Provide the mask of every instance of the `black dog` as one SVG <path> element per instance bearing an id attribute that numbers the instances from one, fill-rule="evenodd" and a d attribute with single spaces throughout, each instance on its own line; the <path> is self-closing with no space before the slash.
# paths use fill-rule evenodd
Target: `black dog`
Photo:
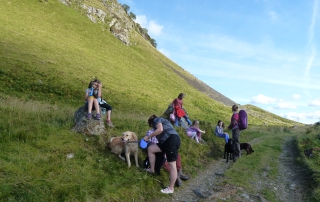
<path id="1" fill-rule="evenodd" d="M 247 154 L 247 155 L 253 153 L 251 152 L 255 152 L 254 151 L 249 143 L 241 143 L 240 146 L 240 150 L 245 150 Z"/>
<path id="2" fill-rule="evenodd" d="M 310 148 L 312 149 L 304 150 L 304 152 L 305 156 L 309 158 L 311 158 L 313 155 L 313 148 Z"/>
<path id="3" fill-rule="evenodd" d="M 227 158 L 226 162 L 228 163 L 229 157 L 233 160 L 234 163 L 235 161 L 235 147 L 234 142 L 232 138 L 229 138 L 228 141 L 229 142 L 225 144 L 224 157 L 225 160 Z"/>

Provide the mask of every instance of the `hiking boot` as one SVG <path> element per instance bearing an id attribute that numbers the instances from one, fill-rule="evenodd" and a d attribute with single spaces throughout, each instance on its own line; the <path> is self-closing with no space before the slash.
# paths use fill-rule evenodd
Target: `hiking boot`
<path id="1" fill-rule="evenodd" d="M 107 122 L 107 126 L 113 128 L 114 126 L 110 120 L 108 121 Z"/>
<path id="2" fill-rule="evenodd" d="M 167 188 L 161 190 L 162 193 L 167 194 L 171 194 L 175 191 L 173 189 L 172 191 L 169 187 L 165 187 Z"/>
<path id="3" fill-rule="evenodd" d="M 101 118 L 100 114 L 98 112 L 95 117 L 96 120 L 100 120 Z"/>
<path id="4" fill-rule="evenodd" d="M 181 181 L 180 177 L 177 177 L 175 184 L 178 188 L 179 187 L 182 185 L 182 179 Z"/>
<path id="5" fill-rule="evenodd" d="M 90 114 L 89 112 L 87 115 L 87 120 L 91 120 L 92 116 L 91 112 Z"/>
<path id="6" fill-rule="evenodd" d="M 189 177 L 181 173 L 182 174 L 178 174 L 178 178 L 182 179 L 183 180 L 188 180 L 189 178 Z"/>

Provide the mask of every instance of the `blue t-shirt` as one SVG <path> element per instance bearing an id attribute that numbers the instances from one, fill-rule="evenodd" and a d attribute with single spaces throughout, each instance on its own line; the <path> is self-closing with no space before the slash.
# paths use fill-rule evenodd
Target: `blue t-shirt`
<path id="1" fill-rule="evenodd" d="M 158 123 L 161 123 L 163 127 L 163 132 L 160 134 L 156 136 L 156 137 L 160 144 L 161 144 L 171 135 L 178 135 L 178 134 L 175 129 L 174 129 L 172 125 L 167 119 L 161 118 L 155 118 L 153 121 L 153 129 L 155 130 L 157 129 L 156 126 Z"/>

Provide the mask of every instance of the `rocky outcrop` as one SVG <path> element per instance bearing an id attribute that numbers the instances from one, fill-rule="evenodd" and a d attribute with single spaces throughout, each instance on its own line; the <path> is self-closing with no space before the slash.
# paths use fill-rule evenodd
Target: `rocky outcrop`
<path id="1" fill-rule="evenodd" d="M 86 119 L 87 115 L 87 111 L 84 106 L 81 106 L 74 114 L 74 121 L 75 125 L 74 126 L 71 130 L 75 132 L 87 135 L 105 135 L 106 133 L 106 129 L 103 121 L 102 120 L 93 120 L 95 119 L 88 120 Z"/>
<path id="2" fill-rule="evenodd" d="M 135 27 L 135 22 L 129 17 L 127 13 L 124 9 L 121 4 L 120 4 L 115 0 L 101 0 L 102 5 L 102 9 L 96 8 L 92 6 L 85 4 L 80 1 L 74 0 L 60 0 L 60 2 L 68 6 L 80 4 L 79 6 L 85 11 L 87 16 L 92 22 L 97 23 L 102 23 L 108 26 L 104 26 L 108 28 L 111 33 L 125 44 L 130 46 L 130 38 L 129 36 L 131 32 Z"/>

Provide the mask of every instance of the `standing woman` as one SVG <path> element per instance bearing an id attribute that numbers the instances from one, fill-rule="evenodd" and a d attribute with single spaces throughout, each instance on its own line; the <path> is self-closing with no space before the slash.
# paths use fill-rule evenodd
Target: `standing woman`
<path id="1" fill-rule="evenodd" d="M 155 153 L 161 152 L 166 154 L 167 161 L 169 165 L 170 169 L 170 182 L 169 187 L 161 190 L 162 193 L 169 194 L 174 192 L 174 185 L 177 179 L 177 171 L 176 162 L 178 154 L 178 150 L 180 147 L 180 138 L 178 134 L 171 124 L 168 120 L 163 118 L 159 118 L 155 115 L 151 115 L 148 121 L 149 126 L 156 130 L 150 135 L 144 137 L 145 142 L 152 138 L 156 137 L 159 143 L 148 146 L 148 153 L 150 168 L 147 172 L 154 173 L 155 171 L 155 159 L 156 161 Z"/>
<path id="2" fill-rule="evenodd" d="M 240 148 L 240 131 L 238 125 L 239 117 L 238 110 L 238 106 L 233 104 L 232 109 L 233 114 L 231 118 L 231 122 L 229 126 L 228 127 L 231 131 L 232 129 L 232 138 L 234 142 L 235 146 L 235 159 L 237 159 L 241 157 Z"/>
<path id="3" fill-rule="evenodd" d="M 110 127 L 114 127 L 114 126 L 111 121 L 111 116 L 112 108 L 109 104 L 108 105 L 106 101 L 102 99 L 102 82 L 100 80 L 96 79 L 93 81 L 96 82 L 98 85 L 97 94 L 97 98 L 99 105 L 101 108 L 105 108 L 107 112 L 107 117 L 106 121 L 108 126 Z"/>
<path id="4" fill-rule="evenodd" d="M 226 133 L 224 133 L 224 123 L 220 120 L 219 120 L 215 129 L 215 133 L 218 137 L 223 138 L 225 139 L 225 143 L 228 143 L 229 135 Z"/>
<path id="5" fill-rule="evenodd" d="M 176 118 L 175 121 L 174 125 L 177 127 L 179 127 L 179 119 L 180 121 L 181 117 L 184 117 L 190 126 L 192 123 L 186 114 L 185 110 L 182 107 L 183 103 L 183 99 L 185 96 L 185 94 L 184 93 L 180 93 L 177 98 L 173 100 L 172 105 L 174 109 Z"/>

